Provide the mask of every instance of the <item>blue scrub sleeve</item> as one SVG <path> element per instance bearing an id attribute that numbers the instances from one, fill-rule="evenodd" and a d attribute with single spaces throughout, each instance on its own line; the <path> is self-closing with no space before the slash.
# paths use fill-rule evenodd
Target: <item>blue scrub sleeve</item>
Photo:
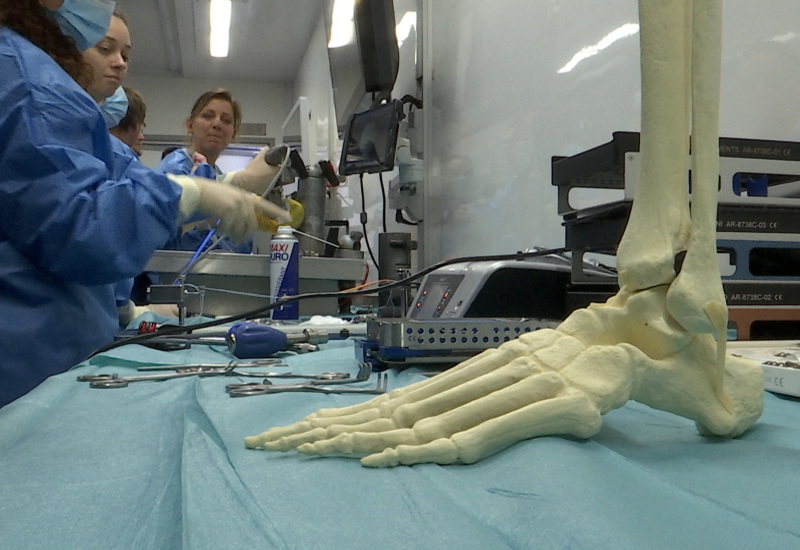
<path id="1" fill-rule="evenodd" d="M 40 50 L 21 40 L 8 42 L 9 30 L 0 36 L 0 136 L 0 166 L 2 170 L 0 189 L 0 233 L 35 266 L 61 279 L 87 285 L 112 283 L 139 273 L 155 250 L 171 236 L 176 226 L 181 188 L 164 176 L 132 161 L 121 170 L 118 178 L 112 178 L 113 158 L 110 137 L 97 107 L 89 96 L 75 86 L 73 81 Z M 24 49 L 27 44 L 32 51 L 7 53 L 9 49 Z M 37 63 L 36 57 L 48 58 Z"/>
<path id="2" fill-rule="evenodd" d="M 163 174 L 167 174 L 190 175 L 193 164 L 184 147 L 176 150 L 164 157 L 160 163 L 156 166 L 155 170 Z"/>

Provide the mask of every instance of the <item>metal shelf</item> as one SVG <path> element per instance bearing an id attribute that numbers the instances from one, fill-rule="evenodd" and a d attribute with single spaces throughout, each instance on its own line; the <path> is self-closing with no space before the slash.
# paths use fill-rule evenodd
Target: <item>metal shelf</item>
<path id="1" fill-rule="evenodd" d="M 214 316 L 238 314 L 267 304 L 269 291 L 269 256 L 261 254 L 240 254 L 225 252 L 212 252 L 197 263 L 185 282 L 206 289 L 204 297 L 191 300 L 188 305 L 188 313 Z M 360 259 L 315 257 L 301 257 L 299 262 L 300 282 L 299 290 L 301 294 L 316 292 L 336 292 L 364 279 L 364 261 Z M 146 271 L 157 274 L 162 284 L 171 282 L 183 268 L 192 256 L 193 252 L 158 250 L 146 265 Z M 301 300 L 300 315 L 333 314 L 339 312 L 336 298 Z"/>

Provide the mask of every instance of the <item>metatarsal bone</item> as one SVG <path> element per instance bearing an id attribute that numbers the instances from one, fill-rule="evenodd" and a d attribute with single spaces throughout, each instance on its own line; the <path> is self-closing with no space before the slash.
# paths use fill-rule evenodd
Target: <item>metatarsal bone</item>
<path id="1" fill-rule="evenodd" d="M 380 467 L 429 462 L 444 464 L 460 463 L 471 464 L 495 452 L 521 440 L 545 435 L 570 434 L 586 439 L 596 434 L 602 424 L 599 412 L 585 395 L 575 392 L 570 392 L 565 395 L 545 402 L 535 402 L 447 438 L 441 438 L 422 445 L 400 445 L 377 454 L 364 457 L 361 461 L 364 466 Z"/>

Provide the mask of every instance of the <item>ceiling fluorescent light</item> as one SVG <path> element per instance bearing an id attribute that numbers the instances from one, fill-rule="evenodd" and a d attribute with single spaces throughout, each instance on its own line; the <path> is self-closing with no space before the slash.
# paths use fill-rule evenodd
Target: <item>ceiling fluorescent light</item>
<path id="1" fill-rule="evenodd" d="M 417 19 L 417 13 L 414 11 L 407 11 L 405 13 L 396 27 L 396 34 L 399 46 L 401 47 L 403 43 L 408 37 L 412 28 L 416 31 Z"/>
<path id="2" fill-rule="evenodd" d="M 355 0 L 335 0 L 331 15 L 331 26 L 330 39 L 328 45 L 329 49 L 342 47 L 354 41 L 355 37 L 354 16 L 354 6 Z"/>
<path id="3" fill-rule="evenodd" d="M 209 13 L 210 25 L 210 55 L 213 57 L 227 57 L 229 46 L 229 36 L 231 17 L 231 0 L 210 0 L 210 9 Z"/>
<path id="4" fill-rule="evenodd" d="M 638 33 L 639 29 L 639 25 L 634 23 L 627 23 L 612 31 L 600 40 L 597 44 L 584 47 L 581 51 L 577 52 L 567 64 L 557 71 L 560 74 L 569 72 L 583 60 L 593 56 L 610 46 L 617 41 L 621 39 Z"/>

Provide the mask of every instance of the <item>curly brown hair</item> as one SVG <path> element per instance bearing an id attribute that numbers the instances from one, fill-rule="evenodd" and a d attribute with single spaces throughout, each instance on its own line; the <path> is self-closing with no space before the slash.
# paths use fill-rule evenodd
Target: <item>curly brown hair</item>
<path id="1" fill-rule="evenodd" d="M 91 69 L 84 60 L 73 39 L 62 32 L 55 21 L 47 13 L 47 9 L 40 4 L 38 0 L 0 0 L 0 26 L 9 28 L 24 37 L 46 53 L 58 63 L 84 90 L 91 83 L 92 75 Z"/>

